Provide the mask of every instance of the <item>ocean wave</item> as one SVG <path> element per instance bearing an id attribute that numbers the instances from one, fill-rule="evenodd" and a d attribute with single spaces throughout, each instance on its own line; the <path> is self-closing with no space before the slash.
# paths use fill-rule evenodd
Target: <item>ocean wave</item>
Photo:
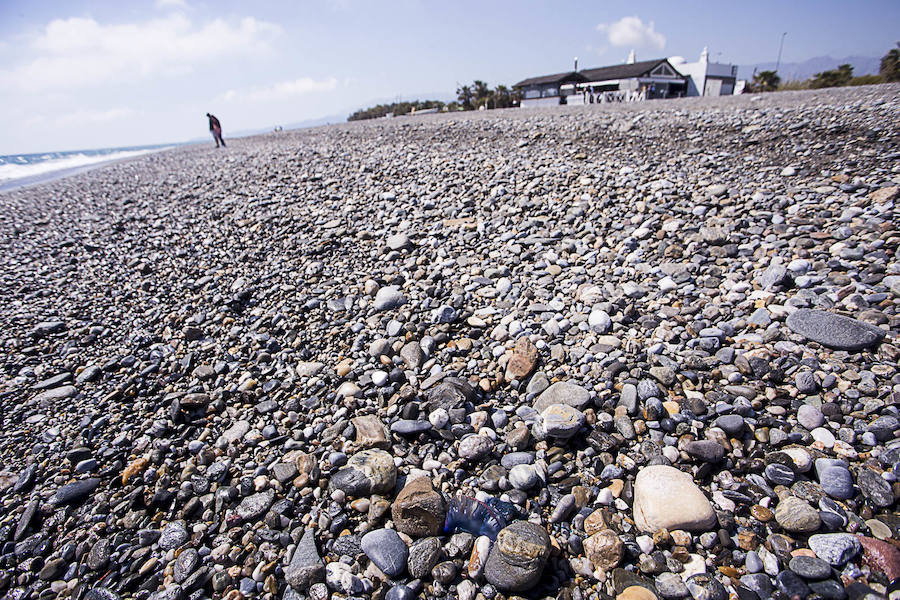
<path id="1" fill-rule="evenodd" d="M 24 156 L 13 157 L 11 156 L 1 157 L 5 160 L 0 161 L 0 181 L 4 182 L 51 173 L 57 171 L 69 169 L 157 152 L 171 147 L 171 146 L 142 149 L 89 153 L 79 152 L 68 154 L 43 155 L 39 157 L 35 157 L 32 163 Z M 11 158 L 15 162 L 10 162 Z"/>

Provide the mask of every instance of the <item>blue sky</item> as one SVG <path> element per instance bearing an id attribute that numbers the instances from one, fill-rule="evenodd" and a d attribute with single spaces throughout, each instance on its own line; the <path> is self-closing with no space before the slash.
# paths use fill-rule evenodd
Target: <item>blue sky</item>
<path id="1" fill-rule="evenodd" d="M 456 2 L 331 0 L 318 2 L 151 0 L 145 2 L 0 0 L 0 154 L 173 142 L 206 136 L 206 111 L 219 115 L 225 132 L 266 127 L 348 112 L 379 100 L 428 94 L 452 96 L 457 84 L 477 79 L 509 85 L 528 76 L 569 70 L 576 55 L 582 68 L 622 62 L 633 47 L 639 59 L 678 55 L 695 61 L 703 46 L 710 46 L 710 58 L 742 65 L 775 60 L 782 31 L 787 31 L 782 62 L 802 61 L 817 56 L 881 56 L 900 39 L 900 3 L 896 0 L 860 2 L 815 1 L 699 2 L 554 2 L 490 0 Z"/>

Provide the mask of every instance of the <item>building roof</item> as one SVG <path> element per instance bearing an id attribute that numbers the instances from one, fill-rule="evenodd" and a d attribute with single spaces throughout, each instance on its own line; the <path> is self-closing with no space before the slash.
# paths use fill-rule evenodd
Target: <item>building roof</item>
<path id="1" fill-rule="evenodd" d="M 529 78 L 521 81 L 513 85 L 514 88 L 535 85 L 539 85 L 555 83 L 558 84 L 570 82 L 582 82 L 587 81 L 584 75 L 580 72 L 571 71 L 571 72 L 553 74 Z"/>
<path id="2" fill-rule="evenodd" d="M 511 87 L 517 88 L 535 85 L 573 83 L 580 83 L 592 81 L 601 81 L 632 78 L 646 76 L 660 64 L 665 62 L 675 73 L 679 72 L 664 58 L 608 66 L 597 68 L 528 78 L 517 83 Z"/>
<path id="3" fill-rule="evenodd" d="M 668 61 L 664 58 L 650 60 L 609 66 L 591 69 L 582 70 L 581 73 L 586 77 L 586 81 L 601 81 L 632 78 L 646 76 L 661 63 L 668 63 Z M 673 72 L 678 73 L 676 69 L 669 64 L 672 68 Z"/>

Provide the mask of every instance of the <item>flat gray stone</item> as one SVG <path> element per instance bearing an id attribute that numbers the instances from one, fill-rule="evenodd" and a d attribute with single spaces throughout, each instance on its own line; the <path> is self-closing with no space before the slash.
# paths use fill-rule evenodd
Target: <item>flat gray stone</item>
<path id="1" fill-rule="evenodd" d="M 858 351 L 878 344 L 885 336 L 885 332 L 879 328 L 858 320 L 824 311 L 809 309 L 799 309 L 787 317 L 786 324 L 791 331 L 830 348 L 849 351 Z"/>
<path id="2" fill-rule="evenodd" d="M 843 533 L 835 533 L 833 534 L 820 534 L 810 536 L 808 543 L 811 550 L 815 553 L 817 557 L 825 561 L 834 566 L 840 567 L 857 555 L 863 549 L 860 542 L 854 535 Z"/>
<path id="3" fill-rule="evenodd" d="M 580 386 L 566 382 L 557 382 L 551 385 L 538 396 L 534 403 L 533 408 L 540 413 L 553 404 L 564 404 L 580 410 L 586 409 L 590 402 L 590 393 L 584 388 Z"/>
<path id="4" fill-rule="evenodd" d="M 373 308 L 377 311 L 382 311 L 396 308 L 404 304 L 406 300 L 397 286 L 387 286 L 378 290 L 373 302 Z"/>
<path id="5" fill-rule="evenodd" d="M 284 570 L 285 579 L 291 587 L 299 591 L 305 591 L 314 583 L 325 580 L 325 565 L 318 553 L 315 543 L 314 530 L 307 529 L 302 537 L 295 550 L 290 563 Z"/>
<path id="6" fill-rule="evenodd" d="M 71 385 L 67 385 L 59 387 L 45 390 L 36 395 L 32 401 L 33 403 L 44 406 L 48 405 L 60 400 L 64 400 L 72 397 L 77 394 L 77 389 Z"/>
<path id="7" fill-rule="evenodd" d="M 394 578 L 406 571 L 409 553 L 409 549 L 396 531 L 389 529 L 379 529 L 368 533 L 361 539 L 361 548 L 368 558 L 389 577 Z"/>
<path id="8" fill-rule="evenodd" d="M 94 491 L 100 485 L 100 480 L 96 478 L 83 479 L 63 486 L 57 490 L 52 499 L 53 505 L 58 506 L 76 503 L 84 499 Z"/>

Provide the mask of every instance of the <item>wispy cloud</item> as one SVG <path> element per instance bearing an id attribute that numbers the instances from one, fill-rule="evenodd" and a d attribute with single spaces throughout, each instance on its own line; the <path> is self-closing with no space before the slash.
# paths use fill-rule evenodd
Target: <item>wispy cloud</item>
<path id="1" fill-rule="evenodd" d="M 656 31 L 654 22 L 645 23 L 637 16 L 628 16 L 613 23 L 597 25 L 597 30 L 606 33 L 610 44 L 617 47 L 632 47 L 636 48 L 647 47 L 654 47 L 661 50 L 665 47 L 666 39 L 664 35 Z"/>
<path id="2" fill-rule="evenodd" d="M 331 91 L 337 88 L 338 82 L 336 78 L 332 77 L 321 80 L 317 80 L 307 77 L 292 80 L 279 82 L 268 86 L 258 87 L 242 90 L 229 90 L 220 97 L 226 102 L 261 102 L 279 100 L 300 96 L 311 93 Z"/>
<path id="3" fill-rule="evenodd" d="M 70 18 L 51 21 L 29 44 L 31 58 L 7 70 L 0 70 L 0 85 L 8 90 L 32 92 L 93 86 L 115 80 L 129 81 L 150 75 L 192 72 L 196 67 L 224 58 L 271 51 L 270 39 L 282 31 L 279 26 L 249 17 L 236 21 L 217 19 L 196 27 L 185 15 L 177 13 L 166 17 L 135 24 L 102 24 L 91 18 Z"/>

